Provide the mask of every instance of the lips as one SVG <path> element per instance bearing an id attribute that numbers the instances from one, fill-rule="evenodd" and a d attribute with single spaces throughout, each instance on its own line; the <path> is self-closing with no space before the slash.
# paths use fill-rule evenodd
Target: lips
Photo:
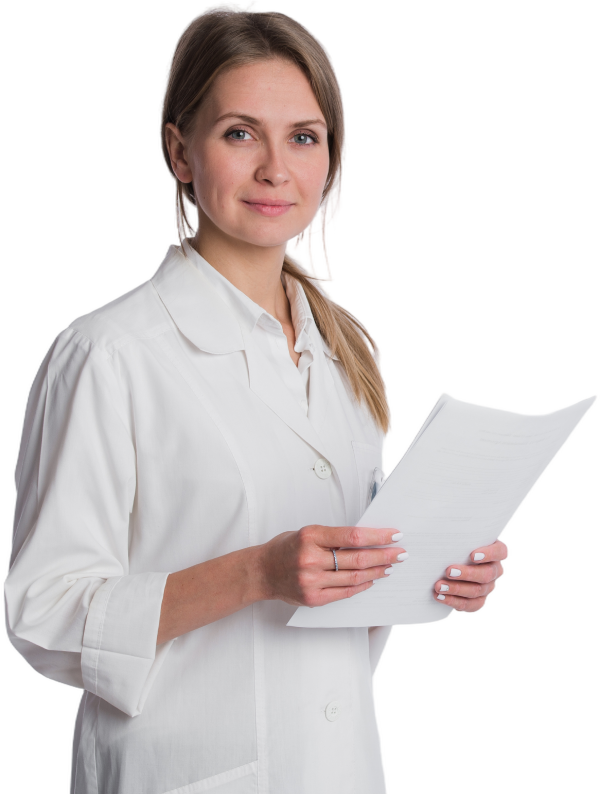
<path id="1" fill-rule="evenodd" d="M 242 203 L 252 211 L 267 217 L 275 217 L 283 214 L 288 211 L 294 204 L 285 200 L 267 199 L 253 199 L 251 200 L 242 200 Z"/>
<path id="2" fill-rule="evenodd" d="M 268 199 L 267 198 L 263 199 L 258 198 L 256 199 L 243 200 L 247 203 L 253 203 L 270 206 L 286 206 L 294 203 L 286 200 Z"/>

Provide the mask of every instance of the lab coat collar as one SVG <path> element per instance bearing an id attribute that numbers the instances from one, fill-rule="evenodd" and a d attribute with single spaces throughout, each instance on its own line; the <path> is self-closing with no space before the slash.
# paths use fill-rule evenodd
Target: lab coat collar
<path id="1" fill-rule="evenodd" d="M 171 245 L 164 259 L 151 281 L 175 323 L 184 335 L 197 347 L 205 352 L 220 354 L 243 350 L 245 346 L 242 331 L 235 313 L 220 296 L 201 270 L 183 252 L 179 246 Z M 326 356 L 335 360 L 340 360 L 331 351 L 317 330 L 307 299 L 303 292 L 294 308 L 299 312 L 301 325 L 314 344 L 322 348 Z"/>
<path id="2" fill-rule="evenodd" d="M 170 315 L 179 329 L 196 347 L 205 352 L 217 354 L 230 353 L 244 349 L 243 334 L 236 316 L 226 304 L 206 277 L 182 252 L 179 246 L 171 245 L 165 258 L 151 281 Z"/>

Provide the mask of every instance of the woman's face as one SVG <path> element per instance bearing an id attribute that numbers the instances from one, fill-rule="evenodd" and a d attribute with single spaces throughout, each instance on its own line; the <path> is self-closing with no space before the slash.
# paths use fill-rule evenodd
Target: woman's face
<path id="1" fill-rule="evenodd" d="M 284 60 L 275 59 L 237 67 L 219 76 L 199 109 L 195 125 L 189 137 L 183 143 L 182 159 L 173 158 L 176 175 L 184 182 L 192 181 L 200 216 L 200 232 L 211 223 L 227 236 L 256 246 L 281 246 L 304 230 L 318 211 L 328 172 L 329 160 L 326 123 L 309 83 L 299 68 Z"/>

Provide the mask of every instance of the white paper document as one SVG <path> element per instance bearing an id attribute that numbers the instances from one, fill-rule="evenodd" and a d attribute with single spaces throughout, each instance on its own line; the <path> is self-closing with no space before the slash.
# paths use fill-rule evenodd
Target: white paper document
<path id="1" fill-rule="evenodd" d="M 549 415 L 529 416 L 472 405 L 443 395 L 401 460 L 384 483 L 356 526 L 396 528 L 405 534 L 399 544 L 409 552 L 408 559 L 395 565 L 396 570 L 388 577 L 376 580 L 371 588 L 349 598 L 318 607 L 299 607 L 286 625 L 299 627 L 352 627 L 431 622 L 445 617 L 453 610 L 432 596 L 434 583 L 445 576 L 447 565 L 469 563 L 469 555 L 474 549 L 494 542 L 535 482 L 593 402 L 595 396 Z"/>

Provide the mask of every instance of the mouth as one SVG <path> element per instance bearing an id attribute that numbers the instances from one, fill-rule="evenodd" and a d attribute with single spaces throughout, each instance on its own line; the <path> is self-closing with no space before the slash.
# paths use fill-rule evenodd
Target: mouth
<path id="1" fill-rule="evenodd" d="M 279 216 L 289 211 L 295 204 L 284 200 L 263 199 L 259 200 L 242 200 L 242 203 L 247 206 L 250 210 L 258 213 L 264 216 L 273 217 Z"/>

